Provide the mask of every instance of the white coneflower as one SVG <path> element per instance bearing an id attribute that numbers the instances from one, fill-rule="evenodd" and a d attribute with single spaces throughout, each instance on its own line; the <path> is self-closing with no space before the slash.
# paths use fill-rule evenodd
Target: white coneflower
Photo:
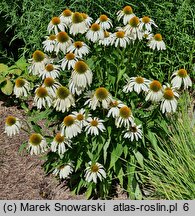
<path id="1" fill-rule="evenodd" d="M 86 87 L 91 85 L 92 81 L 92 73 L 90 69 L 87 64 L 83 61 L 77 61 L 75 64 L 74 69 L 71 74 L 71 77 L 72 81 L 76 86 L 86 88 Z"/>
<path id="2" fill-rule="evenodd" d="M 48 93 L 47 89 L 45 87 L 41 86 L 42 87 L 39 87 L 35 90 L 34 105 L 37 106 L 37 109 L 41 109 L 42 107 L 46 108 L 46 106 L 50 107 L 52 104 L 52 100 Z"/>
<path id="3" fill-rule="evenodd" d="M 79 95 L 86 89 L 84 87 L 80 87 L 74 84 L 71 78 L 70 77 L 69 82 L 68 86 L 69 84 L 69 89 L 72 94 L 75 95 L 75 94 Z"/>
<path id="4" fill-rule="evenodd" d="M 123 87 L 123 91 L 126 93 L 134 91 L 138 93 L 138 94 L 142 91 L 147 92 L 149 87 L 148 86 L 150 81 L 140 76 L 136 76 L 138 77 L 132 77 L 129 79 L 127 84 Z"/>
<path id="5" fill-rule="evenodd" d="M 16 96 L 16 98 L 24 96 L 24 97 L 28 97 L 27 96 L 30 90 L 30 83 L 26 80 L 20 77 L 15 80 L 15 85 L 13 91 Z"/>
<path id="6" fill-rule="evenodd" d="M 172 78 L 171 83 L 173 86 L 174 87 L 180 89 L 182 85 L 183 82 L 184 88 L 185 89 L 189 89 L 187 88 L 192 86 L 192 82 L 186 70 L 184 69 L 180 69 L 176 71 L 172 74 Z"/>
<path id="7" fill-rule="evenodd" d="M 51 95 L 53 97 L 57 96 L 56 95 L 56 93 L 57 89 L 62 85 L 56 81 L 51 77 L 47 77 L 47 79 L 46 77 L 43 83 L 43 88 L 44 86 L 47 90 L 49 95 Z"/>
<path id="8" fill-rule="evenodd" d="M 166 48 L 165 44 L 162 38 L 162 35 L 160 34 L 156 34 L 148 41 L 148 45 L 151 49 L 155 50 L 156 48 L 158 51 L 161 50 L 165 50 Z"/>
<path id="9" fill-rule="evenodd" d="M 107 30 L 111 28 L 113 26 L 112 23 L 112 21 L 105 15 L 104 14 L 100 15 L 100 16 L 96 21 L 95 23 L 98 23 L 103 30 Z"/>
<path id="10" fill-rule="evenodd" d="M 106 31 L 104 31 L 104 38 L 99 40 L 98 44 L 99 42 L 99 45 L 107 46 L 110 45 L 112 40 L 111 37 L 112 34 L 110 32 Z"/>
<path id="11" fill-rule="evenodd" d="M 124 130 L 124 138 L 127 138 L 131 140 L 131 142 L 135 140 L 138 141 L 140 139 L 142 139 L 142 130 L 140 129 L 141 127 L 141 125 L 139 125 L 133 124 L 133 125 L 129 127 L 125 132 Z"/>
<path id="12" fill-rule="evenodd" d="M 86 116 L 85 109 L 81 108 L 79 112 L 74 111 L 71 113 L 71 117 L 72 115 L 79 123 L 81 127 L 82 128 L 88 124 L 86 118 Z M 89 117 L 90 115 L 91 114 L 86 115 Z"/>
<path id="13" fill-rule="evenodd" d="M 145 99 L 146 101 L 151 100 L 149 101 L 157 102 L 161 100 L 163 95 L 162 90 L 162 86 L 160 82 L 156 80 L 152 80 L 154 81 L 151 81 L 149 85 L 149 89 L 147 93 L 146 99 Z"/>
<path id="14" fill-rule="evenodd" d="M 109 110 L 107 116 L 108 117 L 113 116 L 111 117 L 116 118 L 118 115 L 119 117 L 119 111 L 121 107 L 125 106 L 121 101 L 117 100 L 113 100 L 109 105 Z"/>
<path id="15" fill-rule="evenodd" d="M 168 112 L 167 113 L 175 112 L 177 108 L 177 102 L 176 98 L 179 98 L 179 94 L 176 92 L 174 88 L 172 88 L 168 85 L 166 86 L 162 86 L 164 87 L 162 100 L 161 103 L 160 108 L 162 111 L 162 113 Z"/>
<path id="16" fill-rule="evenodd" d="M 59 69 L 60 71 L 60 65 L 48 64 L 47 64 L 44 69 L 44 71 L 43 69 L 40 73 L 41 78 L 44 79 L 48 77 L 52 77 L 53 79 L 58 78 L 60 74 Z"/>
<path id="17" fill-rule="evenodd" d="M 123 124 L 123 126 L 128 128 L 128 126 L 129 128 L 131 124 L 132 125 L 134 121 L 134 117 L 133 116 L 130 108 L 126 106 L 122 106 L 119 110 L 119 115 L 116 117 L 115 122 L 115 126 L 116 124 L 117 128 L 122 126 Z"/>
<path id="18" fill-rule="evenodd" d="M 73 12 L 71 10 L 67 9 L 65 9 L 60 15 L 59 17 L 61 21 L 66 25 L 64 26 L 70 26 L 70 25 L 72 22 L 72 16 Z"/>
<path id="19" fill-rule="evenodd" d="M 114 43 L 115 47 L 122 47 L 126 48 L 126 47 L 130 42 L 130 37 L 128 36 L 127 35 L 124 31 L 119 31 L 114 33 L 110 36 L 111 44 L 112 46 Z"/>
<path id="20" fill-rule="evenodd" d="M 123 9 L 117 12 L 117 18 L 119 21 L 122 17 L 123 19 L 123 24 L 126 25 L 133 16 L 134 18 L 135 14 L 134 15 L 133 10 L 131 6 L 125 6 Z"/>
<path id="21" fill-rule="evenodd" d="M 56 111 L 60 111 L 64 112 L 69 110 L 71 106 L 74 106 L 75 104 L 75 100 L 73 96 L 70 92 L 69 89 L 63 86 L 61 86 L 57 89 L 56 94 L 56 99 L 54 101 L 54 105 L 53 105 L 56 110 Z"/>
<path id="22" fill-rule="evenodd" d="M 45 41 L 42 42 L 44 51 L 47 52 L 51 52 L 49 53 L 53 52 L 56 45 L 56 35 L 51 35 L 49 36 L 45 36 Z"/>
<path id="23" fill-rule="evenodd" d="M 90 17 L 85 13 L 81 13 L 82 16 L 87 27 L 88 29 L 89 27 L 90 26 L 91 26 L 93 19 L 94 18 Z"/>
<path id="24" fill-rule="evenodd" d="M 106 178 L 106 173 L 104 167 L 99 163 L 98 162 L 94 163 L 92 163 L 91 160 L 88 164 L 90 165 L 86 168 L 85 173 L 85 180 L 88 182 L 94 181 L 92 182 L 97 183 L 97 179 L 99 178 L 101 182 L 103 178 Z"/>
<path id="25" fill-rule="evenodd" d="M 97 88 L 93 95 L 89 100 L 84 103 L 87 104 L 92 108 L 90 109 L 94 110 L 101 105 L 104 109 L 108 109 L 109 105 L 110 104 L 112 100 L 112 96 L 111 95 L 107 90 L 107 89 L 103 87 L 98 87 L 100 88 Z"/>
<path id="26" fill-rule="evenodd" d="M 69 70 L 74 68 L 75 64 L 78 60 L 79 56 L 78 58 L 74 53 L 70 52 L 71 53 L 67 53 L 61 61 L 60 59 L 61 64 L 61 68 L 64 70 L 67 69 Z"/>
<path id="27" fill-rule="evenodd" d="M 53 29 L 54 31 L 55 32 L 53 33 L 58 34 L 59 31 L 63 31 L 61 32 L 65 31 L 66 26 L 64 22 L 63 23 L 59 17 L 53 17 L 49 23 L 47 29 L 47 30 L 50 34 L 51 33 Z"/>
<path id="28" fill-rule="evenodd" d="M 148 41 L 152 39 L 154 35 L 152 35 L 154 34 L 150 32 L 146 30 L 144 31 L 143 32 L 143 39 L 149 40 Z"/>
<path id="29" fill-rule="evenodd" d="M 140 29 L 139 24 L 140 26 L 140 22 L 138 17 L 135 16 L 131 18 L 128 23 L 124 28 L 124 30 L 128 36 L 129 36 L 135 40 L 138 38 L 140 41 L 143 37 L 143 33 Z"/>
<path id="30" fill-rule="evenodd" d="M 69 35 L 65 32 L 59 32 L 56 37 L 56 42 L 55 51 L 57 55 L 60 52 L 58 51 L 62 51 L 65 55 L 67 51 L 67 49 L 72 43 L 73 39 L 69 37 Z"/>
<path id="31" fill-rule="evenodd" d="M 31 64 L 29 67 L 29 73 L 32 73 L 34 75 L 39 75 L 45 67 L 46 62 L 47 64 L 47 59 L 45 54 L 41 51 L 40 50 L 36 50 L 33 54 L 32 59 L 29 59 L 29 63 Z"/>
<path id="32" fill-rule="evenodd" d="M 99 24 L 95 23 L 93 23 L 88 31 L 87 30 L 86 37 L 87 39 L 95 43 L 95 42 L 99 41 L 99 40 L 104 38 L 104 31 Z"/>
<path id="33" fill-rule="evenodd" d="M 28 150 L 30 150 L 30 154 L 33 155 L 33 154 L 37 155 L 46 151 L 47 151 L 47 144 L 45 139 L 41 134 L 37 133 L 32 133 L 29 138 L 28 144 L 29 146 L 28 145 Z"/>
<path id="34" fill-rule="evenodd" d="M 62 129 L 61 131 L 62 135 L 65 135 L 66 137 L 71 139 L 72 138 L 76 136 L 80 133 L 81 133 L 82 128 L 81 127 L 77 119 L 76 119 L 71 115 L 69 115 L 65 117 L 61 125 Z"/>
<path id="35" fill-rule="evenodd" d="M 65 136 L 61 135 L 61 133 L 57 133 L 54 139 L 51 144 L 51 151 L 54 152 L 58 152 L 59 155 L 63 155 L 67 150 L 67 147 L 71 148 L 71 144 L 72 142 L 71 140 L 66 138 Z"/>
<path id="36" fill-rule="evenodd" d="M 89 117 L 87 118 L 87 122 L 88 122 L 86 127 L 85 130 L 87 133 L 88 134 L 97 136 L 95 135 L 99 135 L 99 131 L 104 132 L 102 131 L 106 130 L 103 124 L 104 121 L 96 117 Z"/>
<path id="37" fill-rule="evenodd" d="M 62 165 L 54 169 L 53 174 L 56 176 L 59 174 L 60 179 L 64 179 L 68 177 L 73 171 L 73 167 L 72 163 L 67 163 L 69 164 Z"/>
<path id="38" fill-rule="evenodd" d="M 83 106 L 88 105 L 90 108 L 92 103 L 92 99 L 94 96 L 95 92 L 96 91 L 92 90 L 93 91 L 89 90 L 85 92 L 83 97 L 86 99 L 87 99 L 84 104 L 85 105 Z M 97 107 L 100 107 L 100 103 L 99 104 L 98 102 Z"/>
<path id="39" fill-rule="evenodd" d="M 84 19 L 81 13 L 77 12 L 75 12 L 74 14 L 73 12 L 72 18 L 72 22 L 70 28 L 70 32 L 69 30 L 70 34 L 72 34 L 74 36 L 80 33 L 82 34 L 86 32 L 88 28 Z"/>
<path id="40" fill-rule="evenodd" d="M 140 25 L 139 26 L 141 31 L 147 31 L 152 32 L 152 26 L 151 28 L 152 25 L 156 27 L 158 27 L 152 19 L 147 16 L 145 16 L 141 18 L 140 21 Z"/>
<path id="41" fill-rule="evenodd" d="M 88 54 L 90 49 L 88 45 L 81 41 L 77 41 L 75 42 L 71 45 L 70 46 L 67 50 L 67 52 L 74 53 L 75 55 L 80 57 L 81 58 L 86 55 Z"/>
<path id="42" fill-rule="evenodd" d="M 19 133 L 20 127 L 21 129 L 21 124 L 19 119 L 13 116 L 7 116 L 6 120 L 5 121 L 5 131 L 4 131 L 7 135 L 8 136 L 17 135 L 15 134 Z"/>

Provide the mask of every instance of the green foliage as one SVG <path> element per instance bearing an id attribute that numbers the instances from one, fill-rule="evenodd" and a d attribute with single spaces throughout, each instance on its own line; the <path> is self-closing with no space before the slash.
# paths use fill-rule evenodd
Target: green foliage
<path id="1" fill-rule="evenodd" d="M 192 100 L 187 93 L 180 100 L 180 112 L 178 113 L 179 119 L 171 118 L 171 125 L 166 124 L 166 132 L 169 138 L 170 139 L 164 139 L 164 137 L 158 135 L 157 138 L 151 137 L 152 148 L 149 151 L 149 158 L 145 160 L 145 170 L 147 174 L 147 178 L 150 183 L 155 189 L 153 196 L 159 199 L 159 197 L 164 199 L 177 200 L 193 200 L 195 197 L 195 167 L 194 163 L 195 157 L 195 139 L 194 141 L 195 134 L 194 115 L 192 110 L 189 106 Z M 158 145 L 155 144 L 158 140 Z"/>
<path id="2" fill-rule="evenodd" d="M 157 23 L 164 38 L 167 45 L 167 51 L 160 55 L 160 62 L 158 59 L 158 54 L 146 51 L 143 57 L 147 62 L 147 67 L 150 72 L 155 78 L 158 74 L 158 79 L 163 79 L 165 71 L 170 76 L 171 71 L 183 67 L 192 72 L 192 76 L 195 76 L 195 72 L 192 69 L 195 56 L 194 46 L 195 46 L 194 38 L 195 32 L 195 16 L 193 12 L 195 9 L 195 5 L 190 3 L 193 1 L 187 0 L 174 0 L 166 1 L 156 0 L 154 3 L 152 0 L 146 1 L 135 0 L 131 1 L 120 0 L 116 2 L 112 0 L 107 1 L 97 0 L 98 1 L 90 0 L 50 1 L 50 0 L 39 1 L 19 0 L 12 2 L 13 1 L 2 0 L 0 4 L 0 14 L 5 17 L 7 24 L 7 29 L 14 29 L 15 36 L 10 40 L 13 41 L 17 38 L 24 40 L 25 46 L 21 48 L 21 54 L 27 53 L 28 58 L 30 53 L 36 49 L 40 49 L 43 38 L 45 36 L 48 23 L 52 16 L 57 16 L 63 9 L 68 8 L 74 11 L 84 12 L 97 19 L 100 14 L 106 14 L 117 24 L 115 15 L 118 10 L 126 5 L 131 5 L 133 8 L 136 15 L 140 17 L 146 15 L 150 16 Z M 145 69 L 146 64 L 138 64 L 138 69 Z M 155 60 L 153 64 L 152 58 Z"/>
<path id="3" fill-rule="evenodd" d="M 26 52 L 28 57 L 31 51 L 36 49 L 40 49 L 42 45 L 41 44 L 43 38 L 46 34 L 47 25 L 52 16 L 55 16 L 64 9 L 65 5 L 63 1 L 54 1 L 46 0 L 42 1 L 36 0 L 37 1 L 22 0 L 10 1 L 6 0 L 2 0 L 0 4 L 0 13 L 3 17 L 6 22 L 6 33 L 9 29 L 14 31 L 14 37 L 10 39 L 10 43 L 14 43 L 15 39 L 23 39 L 25 46 L 21 48 L 21 53 L 23 56 Z"/>
<path id="4" fill-rule="evenodd" d="M 19 77 L 23 77 L 27 78 L 28 77 L 27 66 L 28 65 L 24 57 L 21 57 L 18 61 L 14 62 L 16 63 L 14 64 L 9 67 L 6 65 L 1 63 L 0 66 L 0 88 L 3 94 L 4 93 L 6 95 L 11 95 L 13 91 L 14 83 L 15 80 Z M 31 80 L 33 79 L 28 79 Z"/>

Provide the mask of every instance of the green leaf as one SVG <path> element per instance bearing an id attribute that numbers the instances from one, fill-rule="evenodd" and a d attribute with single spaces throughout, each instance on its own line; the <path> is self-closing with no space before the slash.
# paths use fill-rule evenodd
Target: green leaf
<path id="1" fill-rule="evenodd" d="M 1 86 L 1 90 L 4 94 L 8 95 L 11 95 L 13 90 L 13 85 L 11 81 L 9 80 L 7 80 L 5 85 L 2 87 Z"/>
<path id="2" fill-rule="evenodd" d="M 150 131 L 148 131 L 147 137 L 148 139 L 151 143 L 155 150 L 157 150 L 158 149 L 157 140 L 154 133 Z"/>
<path id="3" fill-rule="evenodd" d="M 104 143 L 98 143 L 98 147 L 97 154 L 100 155 L 100 153 L 103 147 L 104 147 Z"/>
<path id="4" fill-rule="evenodd" d="M 93 160 L 93 156 L 94 156 L 92 152 L 89 150 L 88 149 L 87 154 L 91 160 Z"/>
<path id="5" fill-rule="evenodd" d="M 21 144 L 18 151 L 20 155 L 21 153 L 22 155 L 23 150 L 27 147 L 27 142 L 25 142 Z"/>
<path id="6" fill-rule="evenodd" d="M 21 102 L 21 106 L 23 109 L 24 110 L 27 112 L 29 112 L 29 109 L 26 103 L 25 102 Z"/>
<path id="7" fill-rule="evenodd" d="M 91 68 L 92 68 L 94 64 L 94 62 L 92 58 L 88 58 L 86 61 L 86 62 L 90 69 Z"/>
<path id="8" fill-rule="evenodd" d="M 0 65 L 0 73 L 5 74 L 3 73 L 8 71 L 8 66 L 2 63 Z"/>
<path id="9" fill-rule="evenodd" d="M 75 172 L 80 168 L 83 161 L 81 157 L 81 155 L 77 160 L 76 167 L 75 168 Z"/>
<path id="10" fill-rule="evenodd" d="M 87 199 L 89 199 L 92 193 L 93 187 L 93 185 L 91 183 L 87 189 L 86 193 L 85 194 Z"/>
<path id="11" fill-rule="evenodd" d="M 107 155 L 107 150 L 110 144 L 111 138 L 109 138 L 106 142 L 103 148 L 103 152 L 104 164 L 106 163 Z"/>
<path id="12" fill-rule="evenodd" d="M 116 77 L 111 75 L 108 75 L 108 81 L 112 83 L 110 84 L 113 84 L 114 86 L 116 79 Z"/>
<path id="13" fill-rule="evenodd" d="M 129 152 L 129 150 L 126 144 L 123 149 L 124 154 L 124 158 L 126 158 Z"/>
<path id="14" fill-rule="evenodd" d="M 121 144 L 117 144 L 116 149 L 115 147 L 111 153 L 111 159 L 109 169 L 115 166 L 116 161 L 117 161 L 123 152 L 123 146 Z"/>
<path id="15" fill-rule="evenodd" d="M 133 68 L 137 68 L 137 63 L 131 63 L 131 67 Z"/>
<path id="16" fill-rule="evenodd" d="M 29 120 L 34 122 L 35 123 L 36 123 L 41 120 L 43 119 L 47 119 L 49 114 L 53 111 L 49 109 L 45 109 L 47 110 L 41 111 L 39 110 L 34 112 L 33 115 Z"/>
<path id="17" fill-rule="evenodd" d="M 135 198 L 138 200 L 142 200 L 142 193 L 140 189 L 138 182 L 136 185 L 135 192 Z"/>
<path id="18" fill-rule="evenodd" d="M 107 127 L 108 134 L 108 138 L 104 145 L 103 150 L 103 151 L 104 165 L 106 163 L 107 155 L 107 150 L 109 146 L 111 141 L 111 137 L 112 127 L 110 126 Z"/>
<path id="19" fill-rule="evenodd" d="M 134 190 L 135 192 L 135 172 L 136 166 L 133 164 L 135 164 L 135 160 L 134 155 L 132 158 L 131 156 L 130 162 L 131 163 L 127 164 L 127 190 L 129 194 L 130 198 L 130 199 L 134 199 L 135 197 Z"/>
<path id="20" fill-rule="evenodd" d="M 83 186 L 85 185 L 85 183 L 83 179 L 81 179 L 77 186 L 78 187 L 74 187 L 76 188 L 72 191 L 76 194 L 78 194 Z"/>
<path id="21" fill-rule="evenodd" d="M 40 133 L 41 135 L 41 127 L 40 126 L 36 124 L 32 124 L 33 129 L 36 133 Z"/>
<path id="22" fill-rule="evenodd" d="M 34 82 L 36 79 L 37 81 L 37 76 L 30 74 L 24 74 L 23 77 L 29 81 Z"/>
<path id="23" fill-rule="evenodd" d="M 96 137 L 93 137 L 91 141 L 92 147 L 92 149 L 90 149 L 90 153 L 98 151 L 95 149 L 97 149 L 99 144 Z"/>
<path id="24" fill-rule="evenodd" d="M 124 173 L 122 167 L 121 167 L 117 175 L 118 178 L 122 187 L 123 187 L 123 183 Z"/>
<path id="25" fill-rule="evenodd" d="M 143 54 L 150 55 L 154 55 L 154 53 L 152 52 L 148 52 L 144 51 Z"/>
<path id="26" fill-rule="evenodd" d="M 6 82 L 6 78 L 4 76 L 0 76 L 0 84 L 4 82 L 5 80 Z"/>
<path id="27" fill-rule="evenodd" d="M 121 79 L 126 70 L 126 67 L 123 68 L 123 69 L 119 71 L 117 79 L 117 81 L 118 83 Z"/>
<path id="28" fill-rule="evenodd" d="M 9 74 L 12 74 L 20 76 L 22 72 L 22 70 L 17 68 L 16 68 L 9 70 Z"/>
<path id="29" fill-rule="evenodd" d="M 48 173 L 50 171 L 48 170 L 52 168 L 49 166 L 51 166 L 50 162 L 49 164 L 48 162 L 45 167 L 43 168 L 45 168 L 45 172 Z"/>
<path id="30" fill-rule="evenodd" d="M 28 65 L 28 63 L 27 63 L 25 58 L 23 57 L 22 57 L 16 62 L 15 63 L 15 64 L 18 68 L 22 70 L 22 71 L 25 70 Z"/>
<path id="31" fill-rule="evenodd" d="M 127 81 L 131 78 L 125 73 L 123 76 Z"/>
<path id="32" fill-rule="evenodd" d="M 138 151 L 137 152 L 133 151 L 134 154 L 136 159 L 137 159 L 137 161 L 142 168 L 144 168 L 144 164 L 143 161 L 144 159 L 142 154 Z"/>

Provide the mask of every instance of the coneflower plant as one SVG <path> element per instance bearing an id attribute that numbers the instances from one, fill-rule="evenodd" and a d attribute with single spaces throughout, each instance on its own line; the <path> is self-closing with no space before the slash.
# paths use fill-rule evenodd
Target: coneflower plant
<path id="1" fill-rule="evenodd" d="M 140 17 L 136 16 L 132 6 L 128 5 L 117 11 L 116 20 L 111 20 L 108 14 L 102 14 L 95 20 L 90 15 L 67 8 L 58 16 L 52 17 L 48 24 L 47 33 L 42 44 L 44 48 L 35 50 L 29 60 L 28 73 L 37 77 L 36 82 L 31 85 L 22 76 L 15 81 L 14 93 L 17 98 L 31 96 L 33 100 L 33 104 L 30 109 L 23 98 L 23 105 L 30 115 L 27 124 L 23 124 L 24 119 L 20 119 L 9 115 L 5 121 L 5 132 L 9 136 L 18 134 L 22 128 L 29 133 L 29 139 L 26 143 L 26 150 L 31 154 L 44 154 L 46 159 L 44 164 L 45 172 L 55 174 L 61 181 L 65 180 L 73 186 L 75 194 L 85 190 L 88 199 L 94 195 L 104 198 L 108 197 L 115 186 L 120 185 L 127 193 L 131 199 L 142 199 L 142 193 L 137 173 L 144 170 L 143 160 L 151 146 L 149 138 L 151 131 L 161 134 L 160 126 L 162 119 L 168 122 L 169 116 L 176 112 L 178 104 L 178 99 L 183 90 L 187 90 L 193 85 L 187 70 L 180 65 L 181 69 L 174 68 L 173 75 L 169 76 L 168 72 L 164 71 L 164 80 L 151 74 L 151 68 L 147 65 L 153 52 L 159 53 L 159 58 L 155 61 L 160 62 L 160 52 L 166 52 L 166 35 L 160 35 L 160 30 L 154 20 L 148 16 Z M 145 59 L 145 53 L 151 54 Z M 39 121 L 45 122 L 41 127 Z M 117 26 L 113 25 L 117 22 Z"/>

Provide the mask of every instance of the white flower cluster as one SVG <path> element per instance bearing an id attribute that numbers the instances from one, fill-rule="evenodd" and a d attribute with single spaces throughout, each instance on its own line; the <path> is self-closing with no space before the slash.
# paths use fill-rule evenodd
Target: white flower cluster
<path id="1" fill-rule="evenodd" d="M 148 41 L 148 44 L 151 48 L 161 50 L 166 48 L 160 34 L 156 34 L 153 38 L 152 33 L 152 26 L 158 27 L 153 20 L 148 17 L 139 18 L 135 16 L 131 7 L 127 6 L 117 13 L 118 20 L 123 19 L 124 27 L 118 27 L 116 32 L 112 33 L 107 31 L 114 26 L 113 25 L 111 19 L 107 17 L 107 15 L 103 14 L 93 23 L 93 19 L 86 14 L 77 12 L 73 12 L 68 9 L 64 10 L 58 17 L 53 17 L 49 23 L 47 30 L 50 35 L 46 37 L 43 46 L 44 51 L 48 53 L 48 55 L 37 49 L 33 54 L 32 59 L 29 59 L 30 65 L 28 71 L 34 75 L 39 76 L 42 80 L 42 84 L 35 89 L 34 105 L 39 109 L 53 106 L 58 111 L 64 112 L 69 111 L 71 107 L 75 106 L 75 95 L 80 95 L 91 86 L 92 82 L 93 74 L 87 63 L 83 59 L 90 51 L 89 46 L 83 41 L 74 41 L 70 35 L 75 36 L 75 35 L 84 34 L 88 40 L 94 43 L 98 43 L 105 46 L 126 47 L 131 41 L 133 44 L 136 39 L 141 40 L 147 37 Z M 23 79 L 16 82 L 15 93 L 18 97 L 22 95 L 26 96 L 30 88 L 28 82 Z M 64 70 L 71 70 L 71 75 L 68 83 L 68 87 L 62 85 L 59 81 L 60 76 Z M 96 105 L 94 99 L 91 104 L 93 110 Z M 56 57 L 52 58 L 51 59 L 51 54 Z"/>
<path id="2" fill-rule="evenodd" d="M 167 84 L 162 86 L 160 82 L 156 80 L 151 81 L 144 78 L 140 76 L 134 77 L 129 78 L 127 83 L 123 88 L 123 92 L 128 93 L 133 91 L 139 94 L 143 91 L 144 92 L 146 96 L 145 100 L 148 101 L 157 102 L 161 102 L 160 107 L 162 113 L 168 113 L 175 112 L 177 107 L 177 100 L 179 97 L 179 95 L 177 91 L 182 87 L 182 83 L 184 89 L 187 89 L 192 86 L 192 82 L 185 69 L 179 69 L 172 74 L 172 77 L 171 84 Z"/>
<path id="3" fill-rule="evenodd" d="M 64 10 L 58 17 L 53 17 L 49 23 L 47 30 L 50 35 L 45 37 L 43 44 L 43 48 L 44 52 L 55 54 L 57 58 L 52 58 L 39 50 L 35 51 L 32 58 L 28 60 L 31 64 L 28 71 L 33 74 L 41 77 L 43 81 L 49 77 L 56 79 L 60 77 L 60 71 L 65 69 L 72 70 L 72 72 L 69 84 L 70 93 L 79 95 L 88 87 L 90 87 L 92 80 L 92 73 L 90 69 L 82 59 L 84 57 L 90 52 L 89 46 L 83 41 L 74 41 L 70 35 L 74 36 L 80 34 L 85 34 L 86 39 L 94 43 L 106 46 L 125 47 L 131 43 L 133 44 L 136 39 L 141 40 L 147 39 L 149 48 L 160 50 L 167 49 L 160 33 L 153 35 L 152 30 L 152 26 L 157 27 L 154 21 L 150 18 L 146 16 L 139 18 L 134 14 L 131 6 L 127 6 L 117 12 L 117 18 L 119 22 L 122 19 L 124 26 L 118 27 L 116 32 L 108 32 L 113 26 L 111 19 L 107 17 L 107 15 L 103 14 L 95 21 L 85 13 L 73 12 L 68 9 Z M 20 78 L 15 82 L 14 93 L 17 97 L 27 97 L 30 90 L 30 84 L 24 78 Z M 53 99 L 50 99 L 46 96 L 41 98 L 38 108 L 40 109 L 46 105 L 51 106 Z M 52 97 L 54 97 L 55 91 L 59 83 L 54 82 L 51 86 L 47 87 L 47 91 L 53 92 Z M 37 97 L 34 104 L 37 105 L 40 96 Z M 68 98 L 72 101 L 68 104 L 74 105 L 73 99 L 72 99 Z M 64 109 L 64 110 L 68 110 L 70 106 Z"/>
<path id="4" fill-rule="evenodd" d="M 98 136 L 106 131 L 105 121 L 91 114 L 98 109 L 105 111 L 107 119 L 114 119 L 116 128 L 122 128 L 122 134 L 124 138 L 128 139 L 132 142 L 142 139 L 142 126 L 136 124 L 131 109 L 121 101 L 113 97 L 109 91 L 103 87 L 99 87 L 92 91 L 89 90 L 93 82 L 93 73 L 88 64 L 85 58 L 91 51 L 89 46 L 83 41 L 78 40 L 74 41 L 73 36 L 77 36 L 81 35 L 90 43 L 97 43 L 98 45 L 120 47 L 125 48 L 136 41 L 146 41 L 148 47 L 154 50 L 165 50 L 166 46 L 160 33 L 153 35 L 152 28 L 157 26 L 153 20 L 147 16 L 140 18 L 137 17 L 130 6 L 126 6 L 122 10 L 118 11 L 117 16 L 118 21 L 122 21 L 123 26 L 117 27 L 115 32 L 108 31 L 113 28 L 112 20 L 107 15 L 103 14 L 94 22 L 92 18 L 86 14 L 77 12 L 73 12 L 68 9 L 64 10 L 58 17 L 53 17 L 49 23 L 47 28 L 48 34 L 43 42 L 43 52 L 37 49 L 29 60 L 29 73 L 38 77 L 40 81 L 35 90 L 34 105 L 39 109 L 52 107 L 57 111 L 67 114 L 64 118 L 61 124 L 61 131 L 55 135 L 49 148 L 45 138 L 40 134 L 34 133 L 29 136 L 28 147 L 30 154 L 39 154 L 49 150 L 58 154 L 62 158 L 69 148 L 72 148 L 73 139 L 84 132 L 86 136 Z M 163 85 L 157 80 L 149 80 L 140 76 L 128 78 L 126 85 L 122 88 L 124 93 L 134 92 L 139 93 L 144 92 L 146 101 L 161 102 L 160 107 L 163 113 L 175 112 L 177 107 L 178 90 L 183 86 L 186 89 L 193 85 L 185 69 L 179 69 L 173 73 L 172 77 L 171 84 Z M 92 182 L 97 183 L 97 178 L 101 181 L 107 176 L 104 167 L 99 163 L 91 160 L 85 170 L 85 178 L 87 182 Z M 30 83 L 23 78 L 18 78 L 15 83 L 14 94 L 18 97 L 27 97 L 30 90 Z M 19 132 L 21 125 L 20 120 L 10 115 L 6 120 L 5 131 L 9 137 Z M 53 175 L 59 175 L 60 178 L 67 178 L 74 170 L 73 161 L 67 163 L 61 164 L 53 171 Z M 76 101 L 85 99 L 84 106 L 88 106 L 87 110 L 81 107 L 79 111 L 73 111 L 68 114 L 66 113 L 76 106 Z M 69 79 L 65 76 L 70 73 Z"/>

